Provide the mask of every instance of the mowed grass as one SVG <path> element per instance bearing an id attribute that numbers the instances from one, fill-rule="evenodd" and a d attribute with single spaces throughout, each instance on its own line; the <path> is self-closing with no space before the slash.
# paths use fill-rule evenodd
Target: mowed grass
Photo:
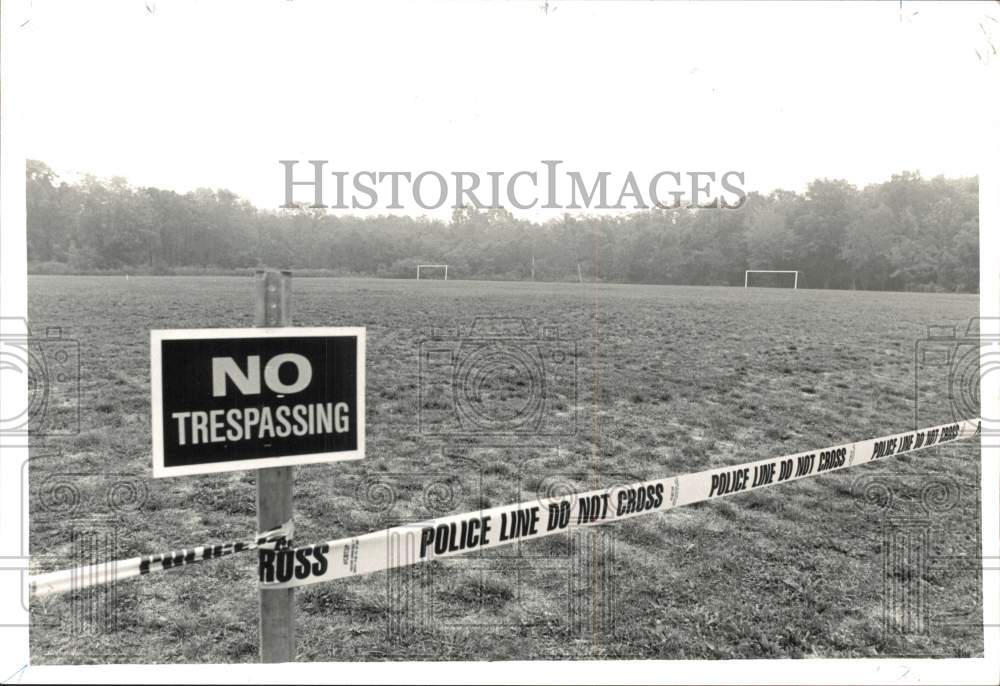
<path id="1" fill-rule="evenodd" d="M 393 524 L 562 493 L 740 463 L 953 420 L 947 367 L 926 367 L 918 354 L 929 325 L 956 325 L 960 336 L 979 309 L 977 296 L 646 286 L 297 278 L 293 283 L 293 323 L 304 326 L 357 325 L 368 327 L 366 460 L 296 468 L 296 540 L 302 544 L 350 536 Z M 982 654 L 981 585 L 974 559 L 979 550 L 979 448 L 968 442 L 633 520 L 385 573 L 303 588 L 296 593 L 298 659 L 303 660 L 965 656 Z M 30 474 L 32 571 L 50 571 L 90 558 L 125 557 L 248 537 L 254 530 L 255 472 L 152 480 L 149 419 L 149 329 L 252 326 L 255 288 L 248 277 L 37 277 L 29 278 L 29 314 L 34 332 L 55 326 L 80 344 L 80 431 L 33 441 Z M 32 602 L 31 657 L 35 663 L 256 661 L 258 640 L 255 557 L 246 554 L 116 585 L 110 590 Z M 576 366 L 576 385 L 552 381 L 541 422 L 531 437 L 484 435 L 475 425 L 449 423 L 450 407 L 420 379 L 420 342 L 467 332 L 477 316 L 523 320 L 530 338 L 503 340 L 535 355 L 543 328 Z M 524 404 L 532 383 L 502 365 L 490 372 L 481 410 L 509 420 Z M 891 554 L 906 526 L 925 532 L 918 555 Z"/>

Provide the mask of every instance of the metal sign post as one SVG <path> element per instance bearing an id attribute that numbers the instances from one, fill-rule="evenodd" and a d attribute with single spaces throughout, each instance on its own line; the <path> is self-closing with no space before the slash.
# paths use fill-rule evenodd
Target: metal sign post
<path id="1" fill-rule="evenodd" d="M 291 271 L 258 270 L 255 277 L 256 295 L 255 328 L 203 329 L 166 329 L 150 331 L 152 463 L 155 478 L 251 469 L 257 472 L 257 531 L 263 533 L 292 525 L 294 465 L 363 459 L 365 450 L 365 329 L 361 327 L 291 327 Z M 260 661 L 267 663 L 294 661 L 296 655 L 294 632 L 294 592 L 290 589 L 263 588 L 259 590 Z M 293 550 L 258 550 L 260 581 L 281 582 L 301 573 L 292 560 Z"/>
<path id="2" fill-rule="evenodd" d="M 266 589 L 262 587 L 259 591 L 259 618 L 260 660 L 263 664 L 295 661 L 296 652 L 294 630 L 294 589 Z M 285 466 L 257 470 L 257 531 L 266 531 L 291 521 L 293 514 L 292 504 L 294 467 Z M 255 323 L 258 327 L 281 327 L 290 326 L 291 271 L 258 270 L 256 276 L 257 301 Z"/>

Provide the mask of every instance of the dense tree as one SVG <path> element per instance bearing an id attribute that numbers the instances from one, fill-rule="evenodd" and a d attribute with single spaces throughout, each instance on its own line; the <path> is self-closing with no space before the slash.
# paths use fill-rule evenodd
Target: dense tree
<path id="1" fill-rule="evenodd" d="M 418 263 L 449 263 L 452 278 L 530 279 L 551 280 L 601 279 L 606 281 L 678 284 L 742 284 L 744 269 L 799 269 L 807 287 L 909 290 L 977 290 L 978 280 L 978 182 L 976 178 L 926 180 L 913 171 L 895 175 L 888 181 L 859 189 L 842 180 L 816 179 L 803 194 L 780 190 L 765 195 L 750 193 L 741 209 L 655 209 L 618 216 L 565 215 L 541 224 L 513 217 L 506 209 L 457 209 L 449 222 L 392 215 L 365 217 L 328 214 L 319 209 L 261 211 L 228 190 L 199 189 L 185 194 L 153 188 L 133 188 L 122 177 L 104 181 L 89 176 L 76 183 L 63 182 L 46 164 L 31 160 L 27 166 L 28 264 L 33 271 L 95 272 L 121 270 L 167 273 L 182 268 L 237 270 L 261 265 L 334 271 L 343 274 L 413 277 Z"/>

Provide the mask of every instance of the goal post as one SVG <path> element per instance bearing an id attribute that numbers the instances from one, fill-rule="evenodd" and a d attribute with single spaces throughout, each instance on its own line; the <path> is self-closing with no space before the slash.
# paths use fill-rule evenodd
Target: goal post
<path id="1" fill-rule="evenodd" d="M 418 281 L 421 277 L 421 269 L 436 269 L 443 270 L 443 280 L 448 280 L 448 264 L 423 264 L 421 265 L 417 265 L 417 273 L 416 277 Z"/>
<path id="2" fill-rule="evenodd" d="M 746 270 L 744 287 L 747 288 L 751 287 L 750 281 L 751 274 L 788 275 L 786 278 L 782 279 L 770 276 L 764 280 L 771 282 L 764 287 L 790 287 L 787 285 L 783 286 L 774 284 L 782 282 L 789 284 L 792 289 L 797 289 L 800 271 L 794 270 Z M 755 284 L 755 286 L 760 286 L 764 284 Z"/>

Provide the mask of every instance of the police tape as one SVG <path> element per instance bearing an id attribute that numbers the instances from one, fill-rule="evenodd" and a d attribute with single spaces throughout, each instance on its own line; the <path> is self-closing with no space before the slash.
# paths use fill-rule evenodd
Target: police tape
<path id="1" fill-rule="evenodd" d="M 831 447 L 662 479 L 651 480 L 563 496 L 556 496 L 444 517 L 293 549 L 260 551 L 258 573 L 262 588 L 289 588 L 376 572 L 547 536 L 577 528 L 613 522 L 840 470 L 851 466 L 913 452 L 977 436 L 981 430 L 978 418 Z"/>
<path id="2" fill-rule="evenodd" d="M 538 538 L 581 527 L 604 524 L 809 477 L 978 436 L 981 422 L 973 419 L 826 448 L 667 478 L 640 482 L 463 513 L 303 547 L 292 547 L 293 522 L 258 535 L 254 540 L 202 546 L 162 554 L 102 562 L 29 577 L 29 593 L 33 597 L 88 588 L 257 549 L 259 579 L 263 588 L 288 588 L 366 574 Z"/>
<path id="3" fill-rule="evenodd" d="M 165 553 L 120 560 L 114 560 L 29 576 L 29 593 L 32 598 L 60 592 L 77 591 L 91 587 L 115 582 L 156 572 L 179 568 L 249 550 L 257 549 L 266 550 L 292 545 L 294 527 L 292 522 L 260 534 L 254 540 L 231 542 L 213 545 L 207 545 Z"/>

